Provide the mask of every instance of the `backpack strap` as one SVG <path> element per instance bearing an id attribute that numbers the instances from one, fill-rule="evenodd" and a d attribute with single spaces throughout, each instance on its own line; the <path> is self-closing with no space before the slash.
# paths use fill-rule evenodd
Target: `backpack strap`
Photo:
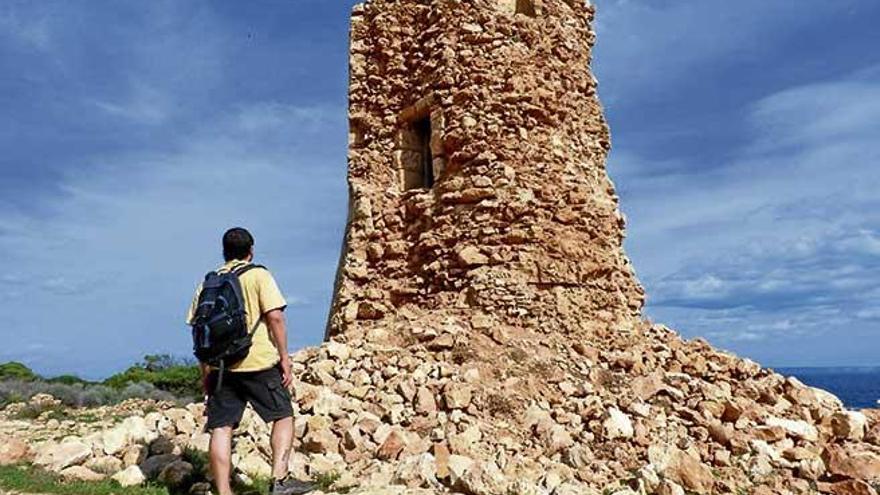
<path id="1" fill-rule="evenodd" d="M 232 270 L 231 272 L 239 278 L 246 273 L 254 269 L 262 269 L 267 270 L 266 266 L 255 264 L 247 263 Z M 249 331 L 249 335 L 253 335 L 256 331 L 262 321 L 262 314 L 257 320 L 253 328 Z"/>
<path id="2" fill-rule="evenodd" d="M 231 271 L 234 274 L 238 277 L 240 277 L 249 271 L 255 269 L 266 269 L 266 267 L 261 265 L 253 264 L 245 264 Z"/>

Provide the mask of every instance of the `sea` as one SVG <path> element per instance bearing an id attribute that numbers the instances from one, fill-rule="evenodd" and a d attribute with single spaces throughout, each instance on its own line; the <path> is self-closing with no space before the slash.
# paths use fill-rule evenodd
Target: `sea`
<path id="1" fill-rule="evenodd" d="M 800 368 L 794 367 L 792 368 L 775 368 L 776 372 L 786 376 L 793 376 L 805 384 L 829 391 L 841 399 L 846 407 L 851 409 L 874 408 L 880 408 L 880 367 L 818 367 Z"/>

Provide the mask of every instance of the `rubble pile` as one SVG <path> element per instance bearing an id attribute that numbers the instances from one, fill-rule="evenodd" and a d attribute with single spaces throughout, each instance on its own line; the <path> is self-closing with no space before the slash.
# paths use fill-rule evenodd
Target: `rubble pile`
<path id="1" fill-rule="evenodd" d="M 880 480 L 880 416 L 874 411 L 846 411 L 833 395 L 763 369 L 756 364 L 716 350 L 701 341 L 684 341 L 666 327 L 643 324 L 605 341 L 526 340 L 502 347 L 506 355 L 489 361 L 456 356 L 471 332 L 450 320 L 425 334 L 424 340 L 405 348 L 381 344 L 385 335 L 369 335 L 376 341 L 332 342 L 294 354 L 296 451 L 289 462 L 293 474 L 306 479 L 336 473 L 336 488 L 355 487 L 364 493 L 396 486 L 399 493 L 529 494 L 808 493 L 848 494 L 876 493 L 872 484 Z M 151 413 L 129 407 L 127 417 L 116 416 L 112 426 L 61 424 L 45 418 L 30 422 L 0 420 L 5 440 L 0 455 L 2 464 L 27 460 L 73 479 L 95 480 L 110 476 L 124 484 L 138 484 L 149 478 L 173 485 L 186 482 L 194 468 L 183 453 L 188 449 L 207 451 L 202 404 L 176 408 L 166 403 Z M 269 476 L 269 429 L 249 409 L 235 437 L 234 464 L 242 477 Z M 31 440 L 56 430 L 56 439 Z M 58 437 L 75 426 L 80 435 Z"/>

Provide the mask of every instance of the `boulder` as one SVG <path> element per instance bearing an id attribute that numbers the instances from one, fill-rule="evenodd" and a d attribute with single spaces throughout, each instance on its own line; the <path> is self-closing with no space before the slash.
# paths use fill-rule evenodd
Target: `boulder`
<path id="1" fill-rule="evenodd" d="M 130 437 L 129 431 L 121 426 L 121 425 L 105 431 L 101 436 L 104 452 L 108 455 L 114 455 L 124 450 L 129 445 Z"/>
<path id="2" fill-rule="evenodd" d="M 111 475 L 123 469 L 123 461 L 114 456 L 104 455 L 106 456 L 95 457 L 88 460 L 84 465 L 86 467 L 98 473 L 109 475 Z"/>
<path id="3" fill-rule="evenodd" d="M 832 495 L 877 495 L 876 490 L 870 485 L 864 481 L 860 480 L 848 480 L 834 483 L 824 482 L 819 482 L 817 485 L 818 490 L 822 493 L 826 493 Z"/>
<path id="4" fill-rule="evenodd" d="M 426 486 L 436 488 L 442 488 L 442 486 L 435 476 L 435 468 L 436 462 L 434 456 L 428 453 L 415 456 L 411 456 L 402 460 L 397 466 L 394 472 L 393 483 L 406 485 L 410 487 L 417 487 Z"/>
<path id="5" fill-rule="evenodd" d="M 121 458 L 125 467 L 134 465 L 138 465 L 145 461 L 149 453 L 147 446 L 137 444 L 135 445 L 130 445 L 122 454 Z"/>
<path id="6" fill-rule="evenodd" d="M 77 466 L 72 466 L 61 470 L 59 474 L 64 480 L 71 481 L 84 481 L 91 482 L 100 481 L 106 478 L 106 474 L 97 473 L 86 467 L 79 465 Z"/>
<path id="7" fill-rule="evenodd" d="M 149 457 L 139 465 L 140 468 L 144 475 L 148 479 L 155 479 L 166 466 L 180 459 L 179 456 L 172 454 L 163 454 Z"/>
<path id="8" fill-rule="evenodd" d="M 783 429 L 786 433 L 789 436 L 810 442 L 814 442 L 818 441 L 818 431 L 816 427 L 802 420 L 791 420 L 782 418 L 770 417 L 764 423 L 771 427 L 778 427 Z"/>
<path id="9" fill-rule="evenodd" d="M 157 478 L 159 482 L 173 489 L 182 487 L 191 479 L 194 468 L 190 463 L 182 460 L 176 460 L 163 467 Z"/>
<path id="10" fill-rule="evenodd" d="M 834 437 L 841 439 L 859 441 L 863 439 L 867 430 L 868 420 L 864 413 L 853 411 L 842 411 L 832 415 L 831 420 L 831 427 Z"/>
<path id="11" fill-rule="evenodd" d="M 147 444 L 157 437 L 158 433 L 150 429 L 147 422 L 144 417 L 138 416 L 131 416 L 123 420 L 119 427 L 124 431 L 125 431 L 129 441 L 133 443 L 142 443 Z"/>
<path id="12" fill-rule="evenodd" d="M 30 446 L 20 439 L 7 437 L 2 437 L 0 440 L 0 466 L 17 464 L 29 460 L 32 456 L 32 452 Z"/>
<path id="13" fill-rule="evenodd" d="M 632 422 L 628 415 L 614 407 L 612 407 L 607 410 L 603 426 L 606 438 L 610 439 L 623 438 L 630 438 L 634 435 L 634 430 Z"/>
<path id="14" fill-rule="evenodd" d="M 489 262 L 489 258 L 485 255 L 477 248 L 473 246 L 467 246 L 457 252 L 458 261 L 465 266 L 475 266 L 484 265 Z"/>
<path id="15" fill-rule="evenodd" d="M 242 459 L 238 462 L 236 467 L 241 471 L 251 476 L 258 477 L 270 477 L 272 473 L 272 467 L 266 459 L 256 453 L 252 452 L 242 457 Z"/>
<path id="16" fill-rule="evenodd" d="M 454 487 L 466 493 L 474 495 L 494 495 L 501 494 L 506 492 L 506 481 L 500 469 L 492 462 L 471 465 L 457 481 Z"/>
<path id="17" fill-rule="evenodd" d="M 458 455 L 449 455 L 446 464 L 448 474 L 448 478 L 451 486 L 456 486 L 462 478 L 466 472 L 468 470 L 474 465 L 475 461 L 469 457 Z"/>
<path id="18" fill-rule="evenodd" d="M 436 401 L 433 393 L 426 387 L 419 387 L 416 393 L 414 410 L 418 414 L 424 414 L 426 415 L 435 413 L 437 409 Z"/>
<path id="19" fill-rule="evenodd" d="M 303 440 L 302 447 L 306 452 L 317 453 L 334 453 L 338 452 L 339 446 L 339 439 L 328 426 L 317 429 L 313 429 L 310 425 L 308 432 Z"/>
<path id="20" fill-rule="evenodd" d="M 551 454 L 565 450 L 574 445 L 574 440 L 569 432 L 562 426 L 557 424 L 552 426 L 547 432 L 544 442 L 546 450 Z"/>
<path id="21" fill-rule="evenodd" d="M 173 441 L 167 437 L 161 436 L 150 442 L 149 447 L 149 451 L 150 455 L 156 455 L 173 454 L 176 447 Z"/>
<path id="22" fill-rule="evenodd" d="M 470 405 L 472 398 L 472 388 L 468 385 L 451 382 L 444 388 L 443 394 L 443 398 L 447 409 L 464 409 Z"/>
<path id="23" fill-rule="evenodd" d="M 378 448 L 376 452 L 376 457 L 381 460 L 388 461 L 396 459 L 406 447 L 406 439 L 402 433 L 397 430 L 392 430 L 387 436 Z"/>
<path id="24" fill-rule="evenodd" d="M 838 445 L 833 444 L 827 446 L 822 453 L 822 458 L 829 474 L 840 477 L 845 478 L 864 480 L 876 480 L 880 479 L 880 456 L 870 452 L 850 452 Z"/>
<path id="25" fill-rule="evenodd" d="M 127 487 L 141 485 L 146 481 L 146 477 L 140 468 L 136 465 L 132 465 L 110 477 L 123 487 Z"/>
<path id="26" fill-rule="evenodd" d="M 90 446 L 78 440 L 73 440 L 58 444 L 50 443 L 44 445 L 37 450 L 34 462 L 37 465 L 53 471 L 58 472 L 70 466 L 82 464 L 85 461 L 92 455 L 92 450 Z"/>
<path id="27" fill-rule="evenodd" d="M 704 464 L 696 457 L 687 452 L 675 448 L 671 446 L 651 446 L 648 450 L 648 457 L 657 473 L 663 477 L 689 490 L 699 493 L 710 493 L 714 482 L 714 477 L 710 468 Z"/>

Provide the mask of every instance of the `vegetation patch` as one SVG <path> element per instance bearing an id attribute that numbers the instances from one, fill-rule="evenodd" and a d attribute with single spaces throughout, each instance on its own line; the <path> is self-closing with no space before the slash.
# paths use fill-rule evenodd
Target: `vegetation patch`
<path id="1" fill-rule="evenodd" d="M 73 375 L 65 375 L 49 378 L 41 377 L 21 363 L 15 362 L 0 364 L 0 409 L 14 402 L 26 402 L 36 394 L 49 394 L 58 399 L 67 407 L 91 407 L 117 404 L 125 400 L 134 398 L 161 401 L 188 402 L 201 397 L 201 377 L 199 368 L 193 361 L 165 355 L 147 355 L 143 361 L 101 382 L 91 382 Z M 36 418 L 44 411 L 31 410 L 22 412 L 22 419 Z"/>
<path id="2" fill-rule="evenodd" d="M 170 495 L 166 488 L 157 486 L 133 487 L 124 488 L 114 481 L 110 480 L 95 482 L 72 481 L 66 482 L 56 475 L 28 465 L 19 465 L 15 466 L 0 466 L 0 489 L 30 493 L 38 493 L 64 495 Z"/>
<path id="3" fill-rule="evenodd" d="M 22 363 L 16 362 L 8 362 L 6 363 L 0 364 L 0 380 L 8 380 L 12 379 L 26 381 L 32 381 L 40 379 L 40 377 Z"/>
<path id="4" fill-rule="evenodd" d="M 170 393 L 179 398 L 196 399 L 200 398 L 202 393 L 201 373 L 197 364 L 191 360 L 177 358 L 167 355 L 147 355 L 143 361 L 129 368 L 123 372 L 112 376 L 104 381 L 105 385 L 118 389 L 122 389 L 133 384 L 145 383 L 153 385 L 157 389 Z"/>

